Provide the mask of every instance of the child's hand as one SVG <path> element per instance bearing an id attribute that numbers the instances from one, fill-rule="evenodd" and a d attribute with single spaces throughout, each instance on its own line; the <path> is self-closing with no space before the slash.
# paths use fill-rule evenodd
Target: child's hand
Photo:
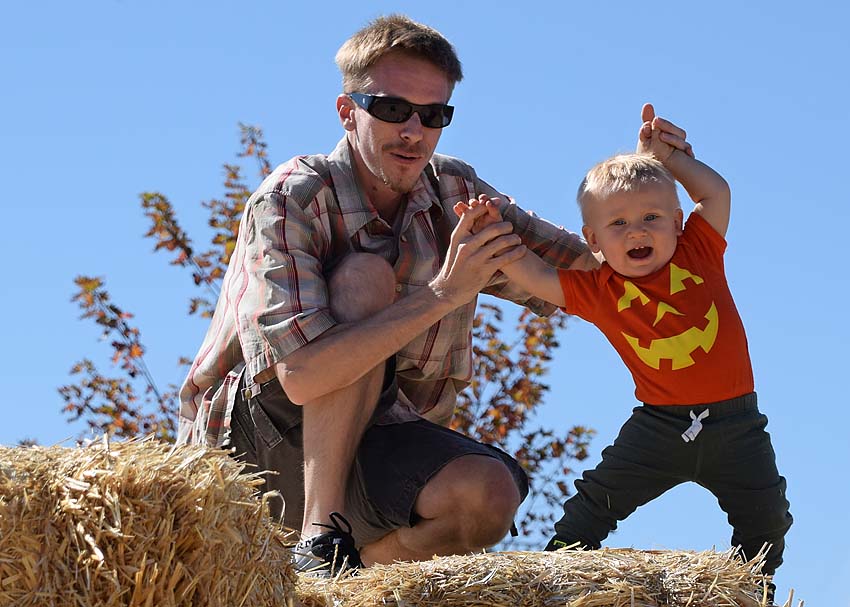
<path id="1" fill-rule="evenodd" d="M 471 229 L 472 233 L 476 234 L 488 226 L 503 221 L 499 209 L 500 199 L 496 198 L 490 199 L 486 194 L 482 194 L 476 199 L 472 199 L 467 203 L 460 202 L 456 203 L 453 209 L 458 217 L 461 217 L 468 211 L 483 205 L 487 207 L 487 212 L 475 220 Z"/>
<path id="2" fill-rule="evenodd" d="M 664 119 L 656 116 L 652 105 L 647 103 L 643 106 L 641 116 L 643 121 L 639 133 L 639 138 L 636 152 L 642 154 L 650 154 L 662 162 L 666 162 L 677 149 L 694 158 L 692 146 L 686 140 L 686 134 L 684 130 Z"/>

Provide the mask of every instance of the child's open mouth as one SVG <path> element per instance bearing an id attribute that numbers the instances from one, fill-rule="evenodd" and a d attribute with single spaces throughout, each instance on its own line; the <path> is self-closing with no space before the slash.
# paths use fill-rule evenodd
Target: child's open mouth
<path id="1" fill-rule="evenodd" d="M 653 247 L 644 246 L 643 247 L 639 247 L 629 250 L 627 254 L 630 258 L 637 259 L 643 259 L 649 256 L 652 253 Z"/>

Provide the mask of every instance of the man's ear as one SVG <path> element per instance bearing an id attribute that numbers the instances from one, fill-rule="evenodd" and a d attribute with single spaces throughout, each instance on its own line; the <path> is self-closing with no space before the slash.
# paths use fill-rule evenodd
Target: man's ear
<path id="1" fill-rule="evenodd" d="M 600 252 L 600 248 L 595 234 L 593 230 L 587 225 L 582 225 L 582 233 L 589 247 L 594 254 Z"/>
<path id="2" fill-rule="evenodd" d="M 676 235 L 678 236 L 682 235 L 683 231 L 683 212 L 681 208 L 677 208 L 675 212 L 674 219 L 676 227 Z"/>
<path id="3" fill-rule="evenodd" d="M 355 120 L 355 112 L 354 103 L 348 95 L 344 94 L 340 94 L 337 98 L 336 105 L 339 118 L 343 128 L 347 131 L 353 131 L 356 125 Z"/>

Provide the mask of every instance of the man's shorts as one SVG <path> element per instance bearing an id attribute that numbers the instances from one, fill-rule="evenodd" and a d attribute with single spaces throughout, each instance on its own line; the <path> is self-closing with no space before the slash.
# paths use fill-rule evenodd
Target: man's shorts
<path id="1" fill-rule="evenodd" d="M 381 425 L 372 423 L 364 433 L 348 480 L 345 515 L 351 524 L 358 546 L 369 544 L 397 528 L 413 526 L 417 522 L 414 505 L 419 492 L 433 476 L 454 459 L 468 455 L 481 455 L 501 460 L 512 474 L 522 499 L 528 495 L 528 482 L 526 474 L 515 460 L 503 451 L 426 420 Z M 296 530 L 301 530 L 304 506 L 304 491 L 301 407 L 290 402 L 277 380 L 274 379 L 260 386 L 260 393 L 244 399 L 244 380 L 240 384 L 231 419 L 230 446 L 239 459 L 271 472 L 265 475 L 265 491 L 278 491 L 283 498 L 271 500 L 272 515 L 278 518 L 283 514 L 283 525 Z M 389 365 L 373 421 L 395 402 L 398 393 L 393 366 Z"/>

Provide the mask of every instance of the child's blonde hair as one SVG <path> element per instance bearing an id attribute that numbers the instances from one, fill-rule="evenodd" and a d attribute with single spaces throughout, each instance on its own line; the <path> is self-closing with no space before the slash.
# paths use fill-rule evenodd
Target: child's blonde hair
<path id="1" fill-rule="evenodd" d="M 635 191 L 648 184 L 668 185 L 676 192 L 676 180 L 665 166 L 658 160 L 652 156 L 640 154 L 621 154 L 612 157 L 596 165 L 589 170 L 579 187 L 577 195 L 577 201 L 584 216 L 585 204 L 592 198 L 598 199 L 607 197 L 615 193 Z"/>
<path id="2" fill-rule="evenodd" d="M 451 88 L 462 79 L 462 67 L 454 48 L 436 29 L 414 21 L 403 15 L 394 14 L 387 16 L 379 17 L 357 32 L 344 43 L 337 53 L 335 61 L 343 76 L 343 93 L 362 92 L 369 82 L 368 69 L 388 52 L 398 50 L 429 61 L 445 73 Z"/>

